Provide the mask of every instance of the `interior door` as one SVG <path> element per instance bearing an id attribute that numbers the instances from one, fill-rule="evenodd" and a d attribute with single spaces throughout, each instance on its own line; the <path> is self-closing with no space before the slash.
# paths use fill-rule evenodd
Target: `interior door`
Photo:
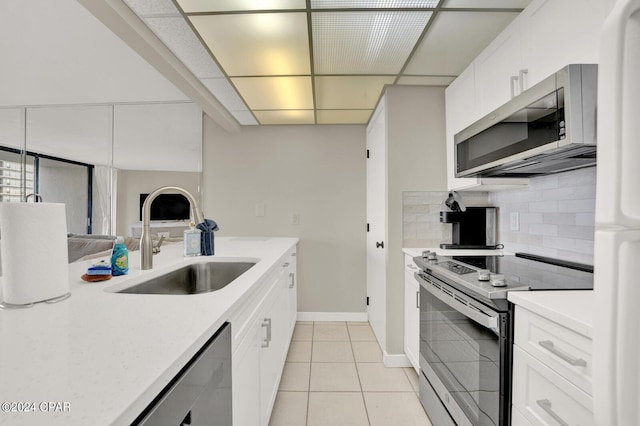
<path id="1" fill-rule="evenodd" d="M 367 221 L 369 228 L 367 235 L 367 274 L 368 318 L 378 341 L 383 350 L 386 346 L 386 329 L 385 322 L 386 300 L 386 257 L 385 253 L 386 217 L 386 119 L 384 98 L 382 98 L 367 128 L 367 147 L 369 154 L 367 161 Z"/>

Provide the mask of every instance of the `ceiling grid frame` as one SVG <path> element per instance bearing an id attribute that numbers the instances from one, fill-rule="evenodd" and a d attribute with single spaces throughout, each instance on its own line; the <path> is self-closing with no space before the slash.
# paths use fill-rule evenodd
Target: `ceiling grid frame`
<path id="1" fill-rule="evenodd" d="M 313 124 L 324 124 L 318 111 L 323 111 L 322 116 L 340 117 L 339 111 L 352 111 L 354 116 L 362 116 L 362 107 L 355 107 L 325 109 L 319 101 L 317 77 L 368 77 L 393 78 L 392 85 L 404 84 L 433 85 L 447 86 L 457 75 L 436 75 L 432 72 L 425 74 L 413 72 L 406 72 L 422 41 L 426 38 L 438 14 L 443 11 L 450 12 L 487 12 L 498 13 L 505 12 L 520 13 L 530 0 L 519 0 L 520 7 L 500 7 L 506 2 L 502 0 L 476 0 L 480 3 L 485 3 L 500 6 L 496 7 L 460 7 L 447 8 L 446 4 L 450 1 L 467 6 L 473 5 L 463 0 L 378 0 L 382 7 L 375 7 L 376 0 L 287 0 L 286 3 L 299 5 L 304 1 L 304 7 L 272 9 L 258 8 L 257 9 L 193 11 L 185 12 L 180 3 L 187 0 L 170 0 L 187 23 L 214 62 L 218 67 L 231 88 L 236 91 L 238 97 L 248 108 L 243 111 L 234 111 L 246 121 L 247 114 L 251 115 L 256 124 L 263 124 L 259 119 L 243 94 L 233 80 L 235 78 L 222 66 L 214 53 L 197 30 L 189 17 L 196 16 L 295 13 L 304 13 L 306 20 L 306 34 L 308 42 L 308 52 L 309 74 L 273 74 L 274 77 L 309 77 L 311 82 L 311 94 L 313 113 Z M 408 54 L 404 60 L 398 72 L 391 72 L 387 69 L 368 72 L 362 68 L 343 73 L 325 69 L 325 73 L 318 72 L 317 55 L 314 33 L 314 13 L 338 13 L 353 12 L 429 12 L 429 17 Z M 257 111 L 284 111 L 275 108 L 267 110 L 254 109 Z M 245 0 L 238 3 L 246 6 L 251 0 Z M 358 121 L 352 124 L 365 124 L 368 120 Z M 259 75 L 244 75 L 241 77 L 263 77 Z M 293 113 L 309 110 L 289 110 Z M 265 6 L 260 1 L 255 4 Z M 161 14 L 153 17 L 161 18 Z M 368 7 L 361 7 L 364 3 Z"/>

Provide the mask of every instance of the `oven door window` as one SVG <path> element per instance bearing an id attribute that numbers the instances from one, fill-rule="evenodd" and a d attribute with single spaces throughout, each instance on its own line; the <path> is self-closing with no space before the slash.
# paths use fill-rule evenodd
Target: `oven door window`
<path id="1" fill-rule="evenodd" d="M 497 425 L 499 421 L 500 401 L 500 339 L 495 333 L 463 315 L 422 288 L 420 296 L 420 352 L 442 384 L 473 425 Z"/>

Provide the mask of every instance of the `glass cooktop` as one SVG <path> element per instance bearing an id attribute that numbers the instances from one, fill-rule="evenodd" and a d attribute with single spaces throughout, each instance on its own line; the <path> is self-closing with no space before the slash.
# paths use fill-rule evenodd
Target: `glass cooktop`
<path id="1" fill-rule="evenodd" d="M 529 286 L 531 290 L 553 290 L 582 289 L 593 289 L 593 267 L 589 265 L 521 253 L 515 255 L 497 256 L 451 256 L 453 260 L 462 263 L 461 268 L 469 269 L 463 265 L 468 265 L 480 269 L 488 269 L 494 274 L 504 274 L 508 282 Z M 452 272 L 456 271 L 448 267 Z M 474 273 L 475 270 L 468 270 Z"/>

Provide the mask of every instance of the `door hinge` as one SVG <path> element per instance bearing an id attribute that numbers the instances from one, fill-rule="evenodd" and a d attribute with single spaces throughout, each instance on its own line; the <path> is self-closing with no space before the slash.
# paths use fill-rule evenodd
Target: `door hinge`
<path id="1" fill-rule="evenodd" d="M 366 306 L 369 306 L 369 298 L 367 295 L 366 300 Z"/>
<path id="2" fill-rule="evenodd" d="M 366 157 L 367 159 L 370 158 L 370 151 L 368 148 L 366 151 Z"/>
<path id="3" fill-rule="evenodd" d="M 366 232 L 370 232 L 370 225 L 368 222 L 366 225 Z"/>

